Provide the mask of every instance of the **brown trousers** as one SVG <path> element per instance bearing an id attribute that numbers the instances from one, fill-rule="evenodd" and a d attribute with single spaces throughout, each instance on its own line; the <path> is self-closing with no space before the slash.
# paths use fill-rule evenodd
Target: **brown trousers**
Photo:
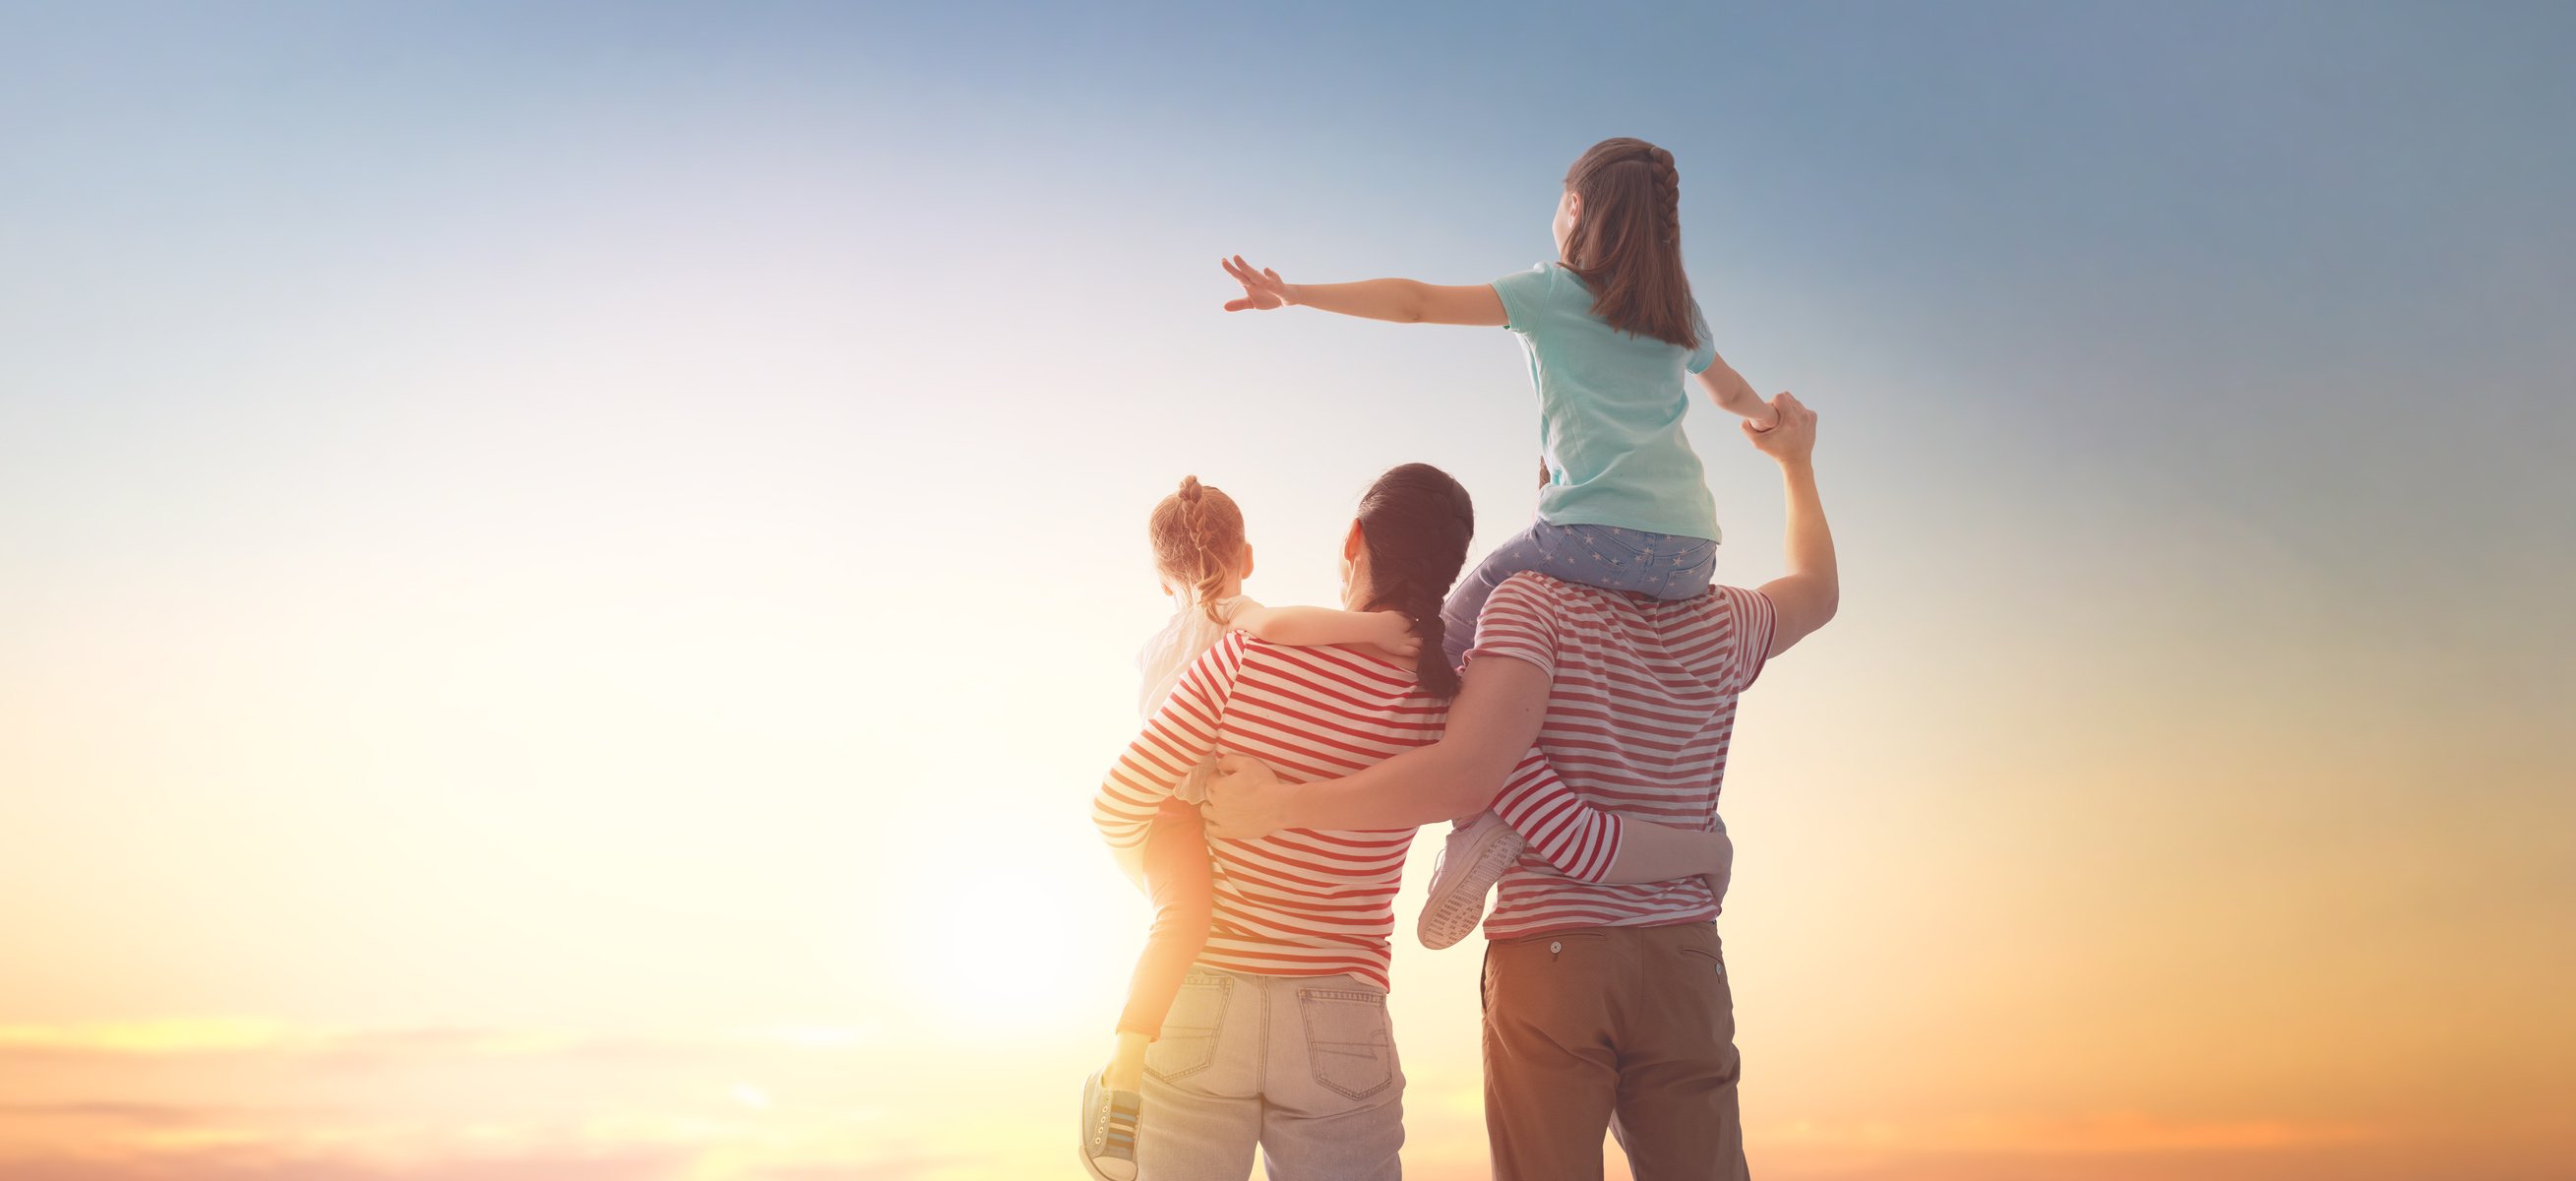
<path id="1" fill-rule="evenodd" d="M 1483 978 L 1486 1115 L 1496 1181 L 1600 1181 L 1604 1131 L 1615 1129 L 1637 1181 L 1744 1181 L 1747 1177 L 1737 1090 L 1740 1073 L 1729 983 L 1713 922 L 1659 927 L 1590 928 L 1488 944 Z"/>

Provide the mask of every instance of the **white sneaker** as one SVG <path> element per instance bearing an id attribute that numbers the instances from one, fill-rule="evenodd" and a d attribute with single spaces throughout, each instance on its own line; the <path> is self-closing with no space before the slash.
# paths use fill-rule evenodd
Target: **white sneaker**
<path id="1" fill-rule="evenodd" d="M 1525 846 L 1524 838 L 1491 811 L 1450 832 L 1436 864 L 1427 899 L 1418 922 L 1417 935 L 1425 946 L 1435 950 L 1450 947 L 1472 933 L 1483 917 L 1486 897 L 1503 875 L 1519 858 Z"/>

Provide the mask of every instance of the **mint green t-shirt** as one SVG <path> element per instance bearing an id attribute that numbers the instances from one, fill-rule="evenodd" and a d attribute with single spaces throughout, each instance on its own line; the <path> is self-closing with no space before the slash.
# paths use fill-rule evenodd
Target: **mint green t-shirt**
<path id="1" fill-rule="evenodd" d="M 1491 283 L 1506 309 L 1509 329 L 1523 337 L 1541 410 L 1541 443 L 1550 478 L 1541 495 L 1539 516 L 1553 525 L 1595 524 L 1719 541 L 1714 504 L 1699 460 L 1682 431 L 1689 403 L 1685 374 L 1703 372 L 1716 357 L 1709 331 L 1694 300 L 1692 315 L 1698 347 L 1692 350 L 1615 329 L 1592 312 L 1593 295 L 1581 278 L 1559 263 L 1546 263 Z"/>

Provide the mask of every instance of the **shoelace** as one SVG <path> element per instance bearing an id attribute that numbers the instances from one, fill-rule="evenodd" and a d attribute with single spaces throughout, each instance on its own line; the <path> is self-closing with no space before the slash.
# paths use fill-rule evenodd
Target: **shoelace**
<path id="1" fill-rule="evenodd" d="M 1103 1109 L 1095 1125 L 1095 1137 L 1102 1142 L 1104 1156 L 1119 1159 L 1133 1159 L 1138 1108 L 1135 1104 L 1113 1098 Z"/>

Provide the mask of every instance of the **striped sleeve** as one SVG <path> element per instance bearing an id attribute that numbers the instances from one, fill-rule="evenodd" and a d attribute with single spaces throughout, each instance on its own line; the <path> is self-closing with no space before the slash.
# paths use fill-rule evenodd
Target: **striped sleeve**
<path id="1" fill-rule="evenodd" d="M 1469 664 L 1482 655 L 1506 656 L 1533 664 L 1553 678 L 1557 667 L 1557 627 L 1551 603 L 1542 584 L 1524 573 L 1505 580 L 1490 595 L 1479 617 L 1474 645 L 1466 657 Z"/>
<path id="2" fill-rule="evenodd" d="M 1200 760 L 1215 751 L 1219 721 L 1244 662 L 1246 636 L 1231 632 L 1185 669 L 1169 696 L 1108 773 L 1093 800 L 1092 819 L 1106 841 L 1115 849 L 1141 845 L 1159 808 Z"/>
<path id="3" fill-rule="evenodd" d="M 1769 598 L 1757 589 L 1724 586 L 1718 588 L 1727 599 L 1736 623 L 1735 632 L 1739 638 L 1729 693 L 1740 693 L 1751 685 L 1766 665 L 1768 650 L 1776 631 L 1776 611 Z"/>
<path id="4" fill-rule="evenodd" d="M 1508 776 L 1502 793 L 1493 801 L 1492 810 L 1524 838 L 1528 846 L 1561 874 L 1586 882 L 1603 882 L 1616 859 L 1623 833 L 1620 818 L 1589 803 L 1559 780 L 1543 752 L 1534 748 Z"/>

